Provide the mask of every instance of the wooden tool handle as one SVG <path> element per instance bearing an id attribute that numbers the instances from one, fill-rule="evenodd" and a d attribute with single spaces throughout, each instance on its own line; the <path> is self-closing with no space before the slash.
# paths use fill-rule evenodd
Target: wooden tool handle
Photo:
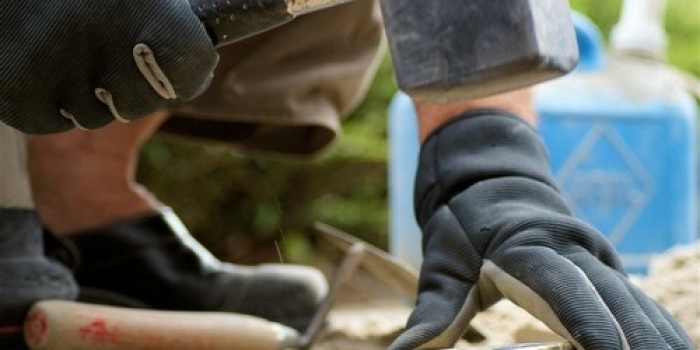
<path id="1" fill-rule="evenodd" d="M 278 350 L 286 339 L 298 337 L 293 330 L 257 317 L 236 314 L 158 311 L 100 306 L 75 302 L 50 300 L 38 302 L 30 311 L 25 322 L 25 338 L 30 349 L 37 350 L 146 350 L 219 350 Z"/>

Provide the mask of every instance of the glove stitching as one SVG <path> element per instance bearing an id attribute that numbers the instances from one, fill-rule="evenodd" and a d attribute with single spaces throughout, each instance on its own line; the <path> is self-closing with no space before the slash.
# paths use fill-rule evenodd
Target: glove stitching
<path id="1" fill-rule="evenodd" d="M 76 128 L 83 130 L 89 130 L 89 129 L 81 125 L 77 120 L 75 116 L 64 109 L 59 109 L 59 113 L 65 118 L 69 120 L 74 124 Z"/>
<path id="2" fill-rule="evenodd" d="M 95 89 L 95 93 L 98 99 L 102 102 L 107 105 L 113 117 L 118 121 L 122 123 L 129 123 L 129 120 L 121 116 L 116 107 L 114 101 L 112 94 L 108 91 L 102 88 Z"/>
<path id="3" fill-rule="evenodd" d="M 176 93 L 172 84 L 167 77 L 158 64 L 152 50 L 145 43 L 139 43 L 133 47 L 133 54 L 135 62 L 139 70 L 158 95 L 159 95 L 165 99 L 176 99 L 177 97 Z"/>

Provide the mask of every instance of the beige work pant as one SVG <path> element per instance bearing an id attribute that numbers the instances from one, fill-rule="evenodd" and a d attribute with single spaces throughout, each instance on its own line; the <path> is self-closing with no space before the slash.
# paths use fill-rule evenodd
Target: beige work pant
<path id="1" fill-rule="evenodd" d="M 24 135 L 0 122 L 0 208 L 23 208 L 28 209 L 33 207 L 29 181 L 26 165 L 26 149 Z"/>
<path id="2" fill-rule="evenodd" d="M 376 0 L 357 0 L 347 4 L 298 17 L 289 23 L 219 50 L 221 57 L 211 86 L 203 95 L 188 103 L 173 109 L 174 116 L 164 125 L 162 131 L 234 144 L 245 150 L 261 151 L 305 156 L 317 153 L 337 138 L 341 130 L 341 122 L 363 98 L 375 74 L 378 63 L 384 51 L 384 36 L 379 8 Z"/>

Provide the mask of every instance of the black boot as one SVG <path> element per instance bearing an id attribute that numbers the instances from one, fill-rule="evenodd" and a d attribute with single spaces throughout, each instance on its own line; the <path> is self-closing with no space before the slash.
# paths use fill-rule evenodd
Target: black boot
<path id="1" fill-rule="evenodd" d="M 70 273 L 65 267 L 45 258 L 44 255 L 40 222 L 34 211 L 22 209 L 11 209 L 1 208 L 0 213 L 0 349 L 14 350 L 26 349 L 22 329 L 26 314 L 31 305 L 39 300 L 48 299 L 75 299 L 77 295 L 77 286 Z"/>
<path id="2" fill-rule="evenodd" d="M 220 262 L 194 239 L 172 211 L 167 209 L 161 213 L 132 219 L 101 228 L 84 231 L 62 237 L 63 244 L 56 244 L 56 238 L 47 237 L 47 241 L 54 239 L 54 244 L 47 244 L 47 254 L 56 257 L 72 267 L 81 290 L 81 300 L 124 306 L 143 307 L 166 310 L 209 311 L 218 311 L 248 314 L 262 317 L 304 331 L 317 307 L 327 292 L 327 282 L 320 272 L 310 267 L 274 264 L 251 267 L 246 267 Z"/>

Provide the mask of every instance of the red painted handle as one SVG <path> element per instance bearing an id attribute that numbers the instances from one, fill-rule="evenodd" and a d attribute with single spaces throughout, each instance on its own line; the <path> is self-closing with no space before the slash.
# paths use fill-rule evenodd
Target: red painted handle
<path id="1" fill-rule="evenodd" d="M 75 302 L 50 300 L 38 302 L 30 311 L 25 322 L 25 338 L 30 349 L 35 350 L 146 350 L 277 350 L 282 348 L 282 340 L 299 336 L 292 330 L 260 318 L 236 314 L 142 310 L 93 305 Z"/>

